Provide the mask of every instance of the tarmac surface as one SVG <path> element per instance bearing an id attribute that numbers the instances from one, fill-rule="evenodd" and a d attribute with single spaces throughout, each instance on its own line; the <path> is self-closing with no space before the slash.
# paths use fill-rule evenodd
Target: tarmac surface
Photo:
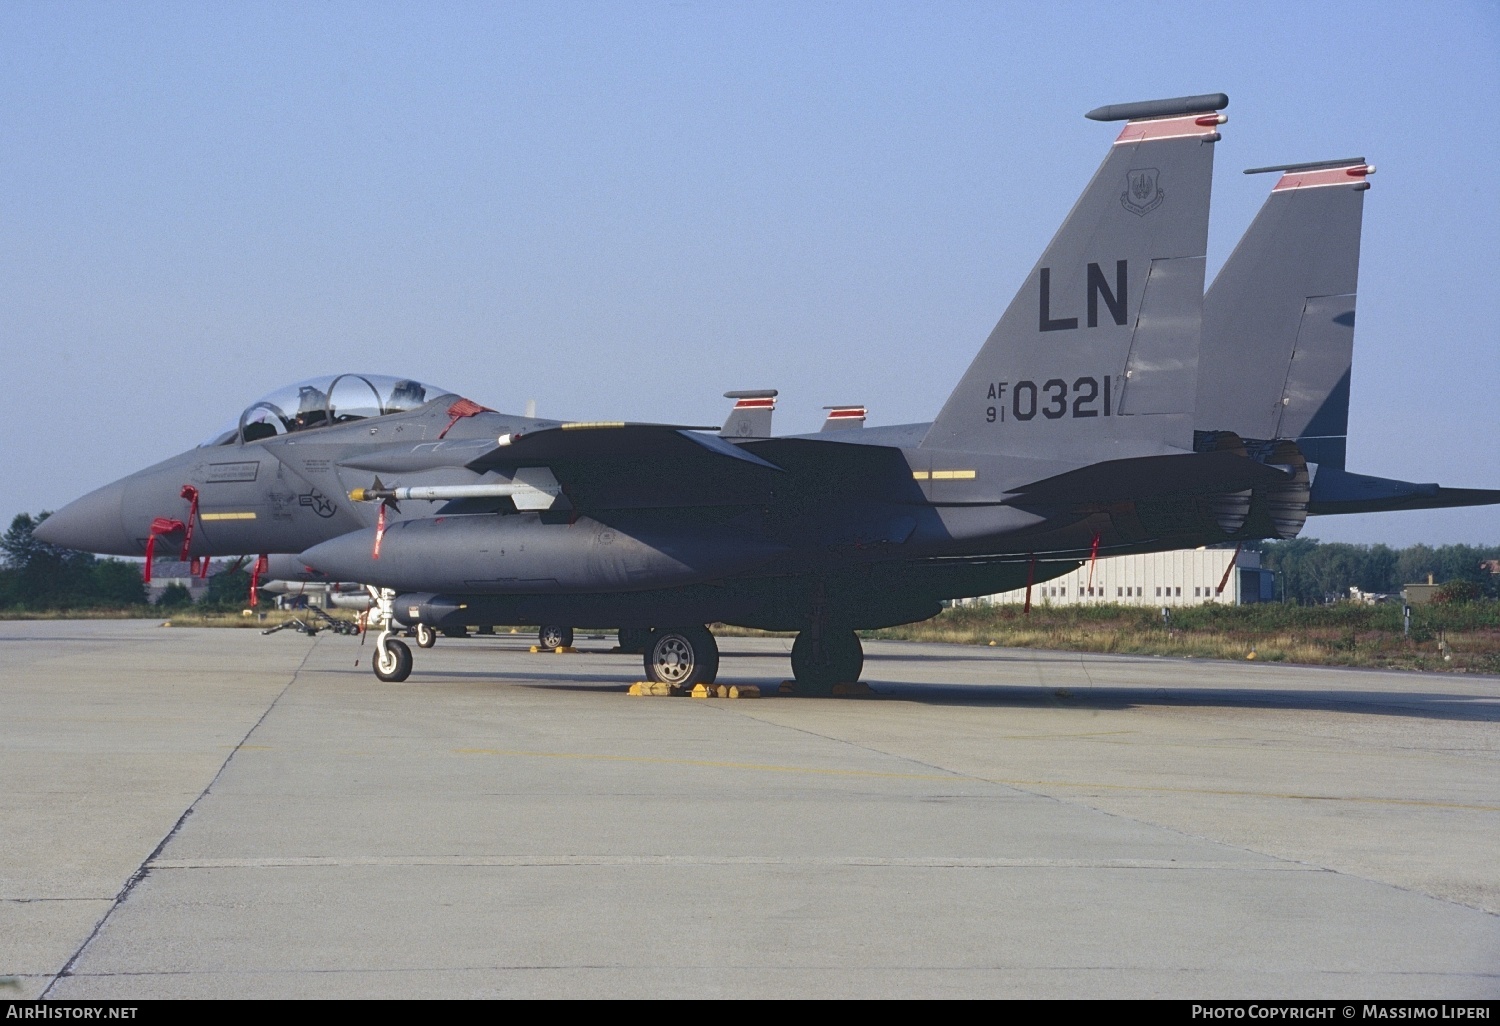
<path id="1" fill-rule="evenodd" d="M 580 636 L 581 655 L 527 654 L 525 638 L 441 640 L 400 686 L 376 682 L 358 638 L 163 628 L 138 621 L 2 622 L 0 626 L 0 998 L 557 996 L 1500 997 L 1500 679 L 894 643 L 867 645 L 868 698 L 721 700 L 626 696 L 640 662 Z M 774 687 L 787 673 L 788 640 L 724 638 L 721 681 Z"/>

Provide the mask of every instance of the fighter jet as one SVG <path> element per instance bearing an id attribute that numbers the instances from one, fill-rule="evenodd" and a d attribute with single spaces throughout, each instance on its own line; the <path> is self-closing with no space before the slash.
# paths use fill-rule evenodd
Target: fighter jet
<path id="1" fill-rule="evenodd" d="M 863 656 L 856 631 L 926 619 L 948 600 L 1042 583 L 1094 557 L 1296 533 L 1311 501 L 1307 463 L 1293 440 L 1253 449 L 1224 426 L 1210 446 L 1194 446 L 1211 167 L 1228 97 L 1215 94 L 1098 108 L 1090 119 L 1125 122 L 1098 171 L 933 422 L 775 438 L 689 425 L 548 421 L 497 413 L 442 389 L 361 374 L 308 382 L 249 407 L 234 426 L 202 447 L 89 495 L 51 517 L 38 534 L 52 544 L 137 555 L 160 540 L 191 556 L 258 551 L 296 552 L 307 567 L 379 588 L 376 676 L 399 681 L 412 671 L 412 655 L 393 632 L 415 624 L 574 623 L 617 627 L 645 638 L 645 673 L 666 684 L 713 682 L 719 662 L 709 622 L 797 632 L 790 662 L 799 686 L 812 690 L 859 678 Z"/>

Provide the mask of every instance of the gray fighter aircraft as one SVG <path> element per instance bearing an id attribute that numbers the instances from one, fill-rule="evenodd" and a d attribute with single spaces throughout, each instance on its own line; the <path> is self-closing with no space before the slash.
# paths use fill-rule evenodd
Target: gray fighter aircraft
<path id="1" fill-rule="evenodd" d="M 353 374 L 307 383 L 249 406 L 236 425 L 210 443 L 86 496 L 48 519 L 37 535 L 51 544 L 138 555 L 162 539 L 192 556 L 258 551 L 298 552 L 302 562 L 337 579 L 365 581 L 381 589 L 377 676 L 398 681 L 412 672 L 412 653 L 391 633 L 399 624 L 586 623 L 644 633 L 646 674 L 666 683 L 712 682 L 719 658 L 706 622 L 793 631 L 792 674 L 809 689 L 859 677 L 863 654 L 855 631 L 928 618 L 948 599 L 1018 588 L 1060 576 L 1092 556 L 1296 534 L 1311 502 L 1307 461 L 1293 439 L 1252 446 L 1225 424 L 1194 446 L 1212 155 L 1228 98 L 1217 94 L 1098 108 L 1090 119 L 1126 122 L 1099 169 L 933 423 L 774 438 L 679 425 L 549 421 L 503 414 L 418 383 Z"/>

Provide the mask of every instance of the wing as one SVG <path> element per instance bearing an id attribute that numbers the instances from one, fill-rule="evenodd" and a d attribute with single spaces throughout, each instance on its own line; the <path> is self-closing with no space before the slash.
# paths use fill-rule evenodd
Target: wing
<path id="1" fill-rule="evenodd" d="M 719 429 L 672 425 L 611 422 L 582 422 L 551 427 L 517 436 L 502 436 L 493 447 L 464 464 L 473 471 L 506 471 L 543 466 L 549 468 L 575 509 L 607 509 L 751 505 L 771 499 L 778 479 L 785 475 L 780 467 L 715 435 L 700 433 Z"/>

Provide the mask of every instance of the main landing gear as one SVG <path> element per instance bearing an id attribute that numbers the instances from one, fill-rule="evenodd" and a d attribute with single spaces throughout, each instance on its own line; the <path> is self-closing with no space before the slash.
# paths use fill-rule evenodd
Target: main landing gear
<path id="1" fill-rule="evenodd" d="M 646 679 L 682 688 L 715 683 L 721 659 L 717 644 L 709 630 L 700 624 L 681 627 L 620 630 L 620 649 L 627 651 L 634 649 L 642 653 Z M 835 684 L 857 682 L 863 669 L 863 649 L 855 631 L 830 627 L 817 616 L 810 627 L 797 635 L 791 650 L 791 673 L 804 694 L 827 694 Z M 389 589 L 370 589 L 375 600 L 369 615 L 370 632 L 379 631 L 372 660 L 375 676 L 384 683 L 408 680 L 413 668 L 413 653 L 406 643 L 395 636 L 394 605 L 395 593 Z M 552 649 L 571 646 L 574 632 L 572 627 L 545 625 L 538 631 L 541 647 Z M 430 647 L 436 635 L 430 626 L 418 623 L 411 631 L 418 647 Z"/>
<path id="2" fill-rule="evenodd" d="M 714 638 L 706 628 L 699 626 L 649 630 L 644 643 L 644 666 L 647 679 L 684 688 L 700 683 L 714 684 L 719 665 L 719 652 Z M 853 630 L 825 629 L 821 631 L 805 630 L 798 635 L 792 647 L 791 662 L 793 676 L 803 694 L 828 694 L 835 684 L 857 682 L 863 669 L 863 652 L 860 639 Z M 621 648 L 625 647 L 626 639 L 622 631 Z"/>
<path id="3" fill-rule="evenodd" d="M 572 647 L 574 639 L 574 630 L 571 626 L 541 625 L 538 635 L 540 649 L 551 650 Z"/>
<path id="4" fill-rule="evenodd" d="M 794 680 L 809 693 L 829 693 L 834 684 L 858 682 L 863 666 L 863 651 L 859 636 L 853 631 L 826 629 L 822 631 L 806 630 L 798 634 L 791 651 L 791 666 Z"/>
<path id="5" fill-rule="evenodd" d="M 712 684 L 716 678 L 719 662 L 719 652 L 713 635 L 702 625 L 678 628 L 658 628 L 650 631 L 644 650 L 644 669 L 648 680 L 688 688 L 697 683 Z"/>
<path id="6" fill-rule="evenodd" d="M 620 652 L 624 654 L 644 655 L 651 639 L 651 630 L 647 628 L 619 628 L 617 645 Z"/>

